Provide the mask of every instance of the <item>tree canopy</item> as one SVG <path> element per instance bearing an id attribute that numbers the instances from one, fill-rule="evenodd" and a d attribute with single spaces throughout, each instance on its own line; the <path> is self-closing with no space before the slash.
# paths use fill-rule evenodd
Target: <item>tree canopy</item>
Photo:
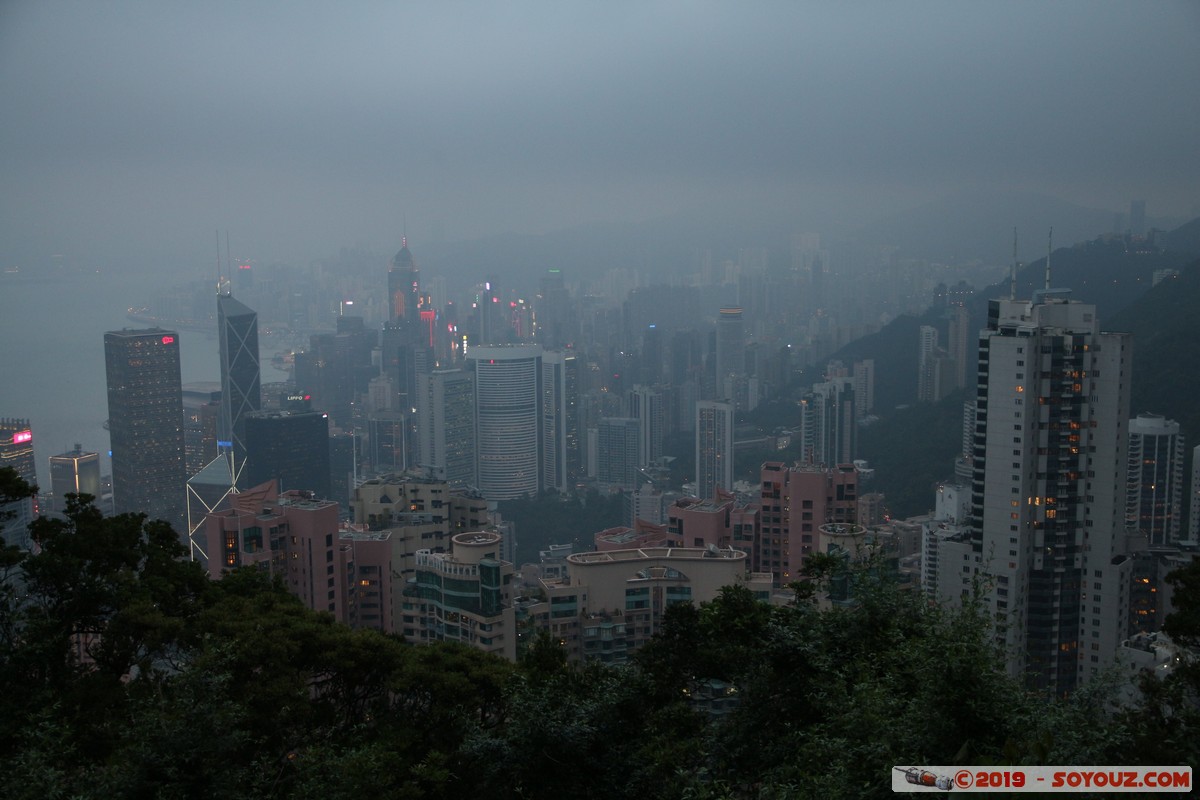
<path id="1" fill-rule="evenodd" d="M 0 793 L 6 797 L 336 797 L 653 798 L 888 797 L 893 765 L 1195 763 L 1199 679 L 1191 657 L 1167 680 L 1145 678 L 1141 702 L 1117 711 L 1103 683 L 1062 701 L 1032 696 L 1002 673 L 979 607 L 944 612 L 871 570 L 853 574 L 855 602 L 823 611 L 811 601 L 831 573 L 817 568 L 796 585 L 796 602 L 782 607 L 759 603 L 745 588 L 727 587 L 711 603 L 669 606 L 660 633 L 624 667 L 567 663 L 557 642 L 542 636 L 516 664 L 455 644 L 413 646 L 396 637 L 341 626 L 327 614 L 309 611 L 262 571 L 240 569 L 213 583 L 184 556 L 173 531 L 140 515 L 101 516 L 84 497 L 74 499 L 63 520 L 39 519 L 32 528 L 37 554 L 6 551 L 0 624 Z M 1199 565 L 1172 576 L 1179 608 L 1168 627 L 1185 644 L 1195 638 Z"/>

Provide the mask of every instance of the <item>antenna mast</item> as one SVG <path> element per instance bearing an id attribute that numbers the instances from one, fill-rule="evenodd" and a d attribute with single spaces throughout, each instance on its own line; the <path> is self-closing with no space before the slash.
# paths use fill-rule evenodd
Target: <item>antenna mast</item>
<path id="1" fill-rule="evenodd" d="M 229 293 L 232 297 L 232 275 L 234 274 L 234 270 L 230 254 L 229 233 L 227 229 L 226 234 L 226 246 L 227 254 L 226 263 L 231 272 L 230 277 Z"/>
<path id="2" fill-rule="evenodd" d="M 220 237 L 219 230 L 214 231 L 216 238 L 216 253 L 217 257 L 216 262 L 216 289 L 219 296 L 221 293 L 221 270 L 220 247 Z"/>
<path id="3" fill-rule="evenodd" d="M 1045 290 L 1051 290 L 1051 261 L 1053 228 L 1051 227 L 1049 231 L 1048 242 L 1048 247 L 1045 270 Z"/>
<path id="4" fill-rule="evenodd" d="M 1013 257 L 1010 280 L 1010 300 L 1016 300 L 1018 263 L 1017 256 L 1017 228 L 1014 226 L 1013 235 Z"/>

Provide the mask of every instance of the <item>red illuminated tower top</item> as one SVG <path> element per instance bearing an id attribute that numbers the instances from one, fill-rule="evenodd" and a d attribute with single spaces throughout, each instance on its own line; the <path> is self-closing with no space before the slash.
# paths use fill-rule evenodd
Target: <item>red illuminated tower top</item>
<path id="1" fill-rule="evenodd" d="M 402 237 L 402 247 L 393 259 L 388 275 L 389 311 L 389 320 L 416 323 L 419 301 L 419 271 L 408 247 L 406 237 Z"/>

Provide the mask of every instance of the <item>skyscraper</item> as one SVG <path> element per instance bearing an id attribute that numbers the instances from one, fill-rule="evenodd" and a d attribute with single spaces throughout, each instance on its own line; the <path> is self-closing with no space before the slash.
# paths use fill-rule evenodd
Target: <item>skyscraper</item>
<path id="1" fill-rule="evenodd" d="M 633 418 L 601 418 L 598 428 L 597 480 L 610 487 L 632 490 L 638 485 L 639 452 L 641 420 Z"/>
<path id="2" fill-rule="evenodd" d="M 534 345 L 469 347 L 466 356 L 474 374 L 477 463 L 477 489 L 489 500 L 515 499 L 537 493 L 541 490 L 542 411 L 540 391 L 542 347 Z"/>
<path id="3" fill-rule="evenodd" d="M 406 327 L 416 330 L 419 326 L 418 310 L 420 297 L 419 278 L 419 271 L 407 244 L 406 237 L 402 237 L 402 247 L 393 259 L 388 275 L 389 321 L 404 323 Z"/>
<path id="4" fill-rule="evenodd" d="M 854 391 L 856 410 L 860 416 L 870 414 L 874 409 L 875 379 L 875 363 L 873 359 L 866 359 L 854 362 L 853 369 Z"/>
<path id="5" fill-rule="evenodd" d="M 245 415 L 261 410 L 260 370 L 257 313 L 228 294 L 220 294 L 217 300 L 222 398 L 220 441 L 228 442 L 232 453 L 235 479 L 243 466 L 246 456 L 245 433 Z"/>
<path id="6" fill-rule="evenodd" d="M 535 308 L 537 314 L 538 342 L 548 349 L 557 349 L 569 346 L 575 339 L 574 332 L 578 327 L 570 306 L 570 295 L 565 286 L 561 270 L 550 268 L 540 281 L 540 289 Z"/>
<path id="7" fill-rule="evenodd" d="M 1128 472 L 1125 522 L 1127 527 L 1146 536 L 1150 545 L 1159 547 L 1174 544 L 1179 537 L 1182 514 L 1185 445 L 1178 422 L 1154 414 L 1140 414 L 1129 422 Z"/>
<path id="8" fill-rule="evenodd" d="M 856 398 L 853 379 L 842 377 L 814 384 L 811 391 L 801 400 L 801 412 L 804 443 L 804 463 L 830 466 L 852 463 L 856 456 L 857 440 L 857 425 Z"/>
<path id="9" fill-rule="evenodd" d="M 711 401 L 698 401 L 696 405 L 696 421 L 695 458 L 697 478 L 697 495 L 702 499 L 714 498 L 717 487 L 731 492 L 733 483 L 733 443 L 734 409 L 731 404 Z"/>
<path id="10" fill-rule="evenodd" d="M 548 351 L 543 353 L 541 383 L 543 426 L 543 488 L 562 491 L 571 487 L 581 470 L 579 382 L 578 361 L 573 351 Z"/>
<path id="11" fill-rule="evenodd" d="M 244 469 L 244 485 L 254 487 L 274 479 L 282 490 L 312 491 L 318 498 L 329 499 L 331 495 L 330 436 L 328 415 L 318 411 L 260 411 L 246 415 L 247 462 Z"/>
<path id="12" fill-rule="evenodd" d="M 956 304 L 949 307 L 948 340 L 948 353 L 953 369 L 953 388 L 957 389 L 965 387 L 967 370 L 968 353 L 971 342 L 970 321 L 970 315 L 965 305 Z M 941 394 L 945 394 L 948 386 L 942 389 Z"/>
<path id="13" fill-rule="evenodd" d="M 739 307 L 726 307 L 720 309 L 716 327 L 716 348 L 715 355 L 716 365 L 715 369 L 718 394 L 725 396 L 721 391 L 724 382 L 729 375 L 734 374 L 740 375 L 745 373 L 745 339 L 743 317 L 743 309 Z"/>
<path id="14" fill-rule="evenodd" d="M 987 328 L 980 334 L 971 520 L 973 550 L 986 584 L 997 644 L 1004 648 L 1010 673 L 1027 677 L 1032 686 L 1051 694 L 1069 693 L 1112 659 L 1127 630 L 1131 560 L 1124 548 L 1124 513 L 1131 342 L 1128 334 L 1100 332 L 1094 306 L 1066 300 L 1061 293 L 1046 290 L 1033 301 L 991 300 Z"/>
<path id="15" fill-rule="evenodd" d="M 54 511 L 61 512 L 66 509 L 66 494 L 87 494 L 98 500 L 101 492 L 100 483 L 101 478 L 99 456 L 97 452 L 83 451 L 81 444 L 76 444 L 74 450 L 50 457 L 51 484 L 54 500 Z"/>
<path id="16" fill-rule="evenodd" d="M 666 399 L 662 391 L 642 385 L 635 385 L 628 395 L 628 415 L 641 421 L 638 466 L 645 466 L 654 462 L 662 456 L 663 441 L 666 433 Z"/>
<path id="17" fill-rule="evenodd" d="M 179 339 L 175 331 L 153 329 L 111 331 L 104 334 L 109 422 L 112 456 L 114 509 L 115 513 L 144 512 L 152 519 L 165 519 L 182 535 L 185 531 L 186 483 Z"/>
<path id="18" fill-rule="evenodd" d="M 431 471 L 434 477 L 447 483 L 455 489 L 475 486 L 475 470 L 476 460 L 474 406 L 475 398 L 472 374 L 462 370 L 448 370 L 437 370 L 418 376 L 419 389 L 417 403 L 421 445 L 421 466 Z"/>
<path id="19" fill-rule="evenodd" d="M 924 325 L 919 328 L 918 375 L 917 402 L 933 402 L 938 399 L 937 374 L 937 362 L 940 351 L 938 330 L 932 326 Z"/>
<path id="20" fill-rule="evenodd" d="M 36 485 L 36 468 L 30 419 L 14 418 L 2 418 L 0 422 L 0 468 L 13 468 L 18 476 L 31 485 Z M 36 497 L 0 505 L 0 537 L 5 543 L 28 549 L 30 544 L 28 526 L 36 514 Z M 3 519 L 4 514 L 12 514 L 11 518 Z"/>

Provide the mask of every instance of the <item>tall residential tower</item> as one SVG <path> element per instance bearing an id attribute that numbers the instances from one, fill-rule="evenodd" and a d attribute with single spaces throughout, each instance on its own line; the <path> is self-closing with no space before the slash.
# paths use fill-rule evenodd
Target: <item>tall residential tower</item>
<path id="1" fill-rule="evenodd" d="M 696 405 L 695 430 L 695 459 L 697 478 L 697 496 L 706 500 L 715 497 L 717 488 L 732 492 L 733 476 L 733 448 L 734 406 L 728 403 L 708 401 L 699 401 Z"/>
<path id="2" fill-rule="evenodd" d="M 1074 690 L 1110 661 L 1126 635 L 1131 561 L 1126 551 L 1124 523 L 1131 344 L 1129 334 L 1101 333 L 1094 306 L 1067 300 L 1061 292 L 1046 290 L 1032 301 L 994 300 L 989 305 L 987 328 L 980 333 L 972 484 L 971 543 L 995 621 L 996 642 L 1005 649 L 1011 675 L 1024 675 L 1033 687 L 1058 696 Z"/>

